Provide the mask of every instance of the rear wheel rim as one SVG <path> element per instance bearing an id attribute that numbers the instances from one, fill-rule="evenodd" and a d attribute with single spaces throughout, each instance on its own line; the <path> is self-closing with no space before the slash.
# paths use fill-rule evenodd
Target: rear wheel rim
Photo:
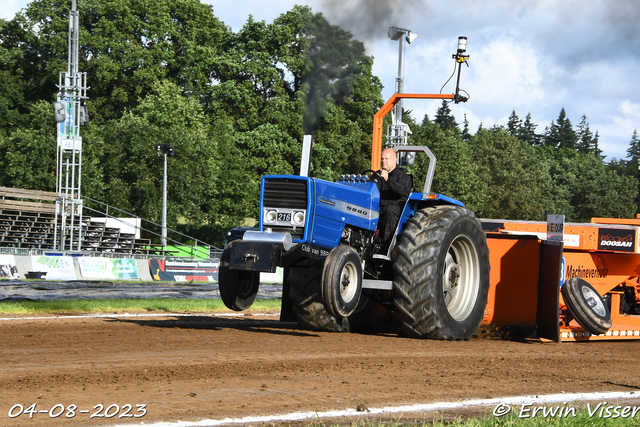
<path id="1" fill-rule="evenodd" d="M 457 321 L 464 321 L 471 313 L 476 303 L 480 285 L 480 261 L 475 246 L 469 237 L 461 235 L 454 240 L 449 247 L 445 258 L 443 280 L 443 288 L 444 300 L 448 311 L 452 318 Z"/>

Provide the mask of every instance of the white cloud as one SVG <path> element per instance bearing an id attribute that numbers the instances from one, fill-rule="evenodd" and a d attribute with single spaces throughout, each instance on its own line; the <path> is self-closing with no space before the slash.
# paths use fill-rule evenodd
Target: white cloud
<path id="1" fill-rule="evenodd" d="M 474 98 L 483 104 L 498 105 L 513 109 L 527 108 L 533 103 L 539 103 L 545 100 L 545 95 L 543 83 L 548 84 L 562 72 L 545 63 L 531 46 L 525 46 L 512 39 L 497 39 L 481 49 L 476 56 L 471 58 L 473 70 L 468 72 L 468 81 L 467 85 L 474 93 Z"/>
<path id="2" fill-rule="evenodd" d="M 25 7 L 28 2 L 25 0 L 3 0 L 2 4 L 0 7 L 0 18 L 10 20 L 14 18 L 15 14 Z"/>
<path id="3" fill-rule="evenodd" d="M 629 142 L 635 129 L 640 129 L 640 103 L 633 102 L 626 100 L 620 103 L 613 114 L 608 119 L 608 121 L 601 122 L 597 124 L 601 136 L 600 147 L 610 157 L 625 158 Z"/>
<path id="4" fill-rule="evenodd" d="M 640 122 L 640 103 L 633 103 L 629 101 L 623 101 L 620 106 L 620 110 L 626 118 L 628 118 L 630 122 L 636 123 Z"/>

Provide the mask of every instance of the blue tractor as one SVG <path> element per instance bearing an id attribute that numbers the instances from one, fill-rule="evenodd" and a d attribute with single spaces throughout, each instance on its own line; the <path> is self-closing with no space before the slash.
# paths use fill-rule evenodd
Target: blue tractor
<path id="1" fill-rule="evenodd" d="M 371 169 L 356 175 L 344 175 L 336 182 L 295 175 L 271 175 L 262 177 L 258 227 L 244 232 L 241 237 L 228 243 L 222 254 L 219 275 L 219 287 L 222 300 L 229 309 L 240 311 L 250 307 L 258 294 L 260 272 L 275 272 L 277 267 L 284 267 L 281 320 L 296 320 L 305 327 L 318 330 L 348 330 L 355 324 L 367 323 L 375 314 L 371 307 L 384 307 L 401 330 L 411 337 L 453 340 L 470 339 L 477 330 L 485 314 L 489 288 L 489 260 L 485 235 L 476 216 L 459 201 L 430 191 L 437 159 L 426 146 L 395 146 L 397 154 L 423 152 L 429 157 L 429 167 L 423 191 L 411 193 L 404 207 L 393 239 L 387 250 L 381 253 L 375 239 L 379 219 L 380 193 L 378 188 L 383 118 L 401 98 L 466 100 L 456 90 L 456 95 L 394 94 L 374 117 Z"/>

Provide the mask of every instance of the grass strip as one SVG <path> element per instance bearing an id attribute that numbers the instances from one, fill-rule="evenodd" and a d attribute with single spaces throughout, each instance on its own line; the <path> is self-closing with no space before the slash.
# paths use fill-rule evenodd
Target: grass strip
<path id="1" fill-rule="evenodd" d="M 151 298 L 149 299 L 103 299 L 81 300 L 39 301 L 0 302 L 0 313 L 7 314 L 52 314 L 102 313 L 165 312 L 230 312 L 220 299 L 189 299 Z M 248 311 L 280 311 L 280 299 L 257 299 L 253 305 Z"/>
<path id="2" fill-rule="evenodd" d="M 640 425 L 640 412 L 634 418 L 631 411 L 625 415 L 624 408 L 628 406 L 633 409 L 634 405 L 627 403 L 616 404 L 618 403 L 609 402 L 602 405 L 596 410 L 597 403 L 591 406 L 591 415 L 584 404 L 576 405 L 575 411 L 567 411 L 566 405 L 540 405 L 550 409 L 558 408 L 554 415 L 545 416 L 541 410 L 534 417 L 527 413 L 528 417 L 520 417 L 517 411 L 512 412 L 502 417 L 487 414 L 469 418 L 465 417 L 448 417 L 442 416 L 431 419 L 415 420 L 408 414 L 404 414 L 395 419 L 388 421 L 380 421 L 365 419 L 348 423 L 325 422 L 319 419 L 305 425 L 305 427 L 437 427 L 501 427 L 505 426 L 528 427 L 558 426 L 563 427 L 598 427 L 602 426 L 627 427 Z M 286 427 L 282 423 L 278 426 Z"/>

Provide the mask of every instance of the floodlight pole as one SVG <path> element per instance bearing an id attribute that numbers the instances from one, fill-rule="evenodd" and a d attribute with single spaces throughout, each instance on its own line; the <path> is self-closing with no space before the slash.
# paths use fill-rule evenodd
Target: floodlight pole
<path id="1" fill-rule="evenodd" d="M 403 93 L 403 66 L 404 48 L 403 50 L 404 37 L 400 37 L 398 40 L 399 44 L 399 54 L 398 73 L 398 77 L 396 78 L 395 93 Z M 395 121 L 394 125 L 397 126 L 402 122 L 403 109 L 402 105 L 402 101 L 401 99 L 395 107 Z"/>
<path id="2" fill-rule="evenodd" d="M 389 38 L 394 41 L 399 41 L 398 72 L 398 76 L 395 83 L 395 93 L 399 94 L 403 93 L 403 75 L 404 53 L 404 39 L 410 44 L 418 36 L 407 29 L 396 27 L 390 27 L 388 33 Z M 388 128 L 387 139 L 387 146 L 394 147 L 407 144 L 407 126 L 403 124 L 403 109 L 402 100 L 400 98 L 394 109 L 394 115 L 393 124 Z"/>
<path id="3" fill-rule="evenodd" d="M 164 152 L 164 163 L 163 186 L 162 213 L 162 220 L 161 224 L 162 228 L 161 235 L 161 244 L 163 247 L 166 246 L 167 240 L 167 152 Z"/>
<path id="4" fill-rule="evenodd" d="M 161 232 L 161 245 L 166 247 L 167 239 L 167 168 L 168 170 L 167 156 L 173 157 L 175 154 L 173 144 L 157 144 L 156 147 L 157 153 L 159 157 L 163 155 L 164 157 L 163 184 L 162 209 Z"/>

